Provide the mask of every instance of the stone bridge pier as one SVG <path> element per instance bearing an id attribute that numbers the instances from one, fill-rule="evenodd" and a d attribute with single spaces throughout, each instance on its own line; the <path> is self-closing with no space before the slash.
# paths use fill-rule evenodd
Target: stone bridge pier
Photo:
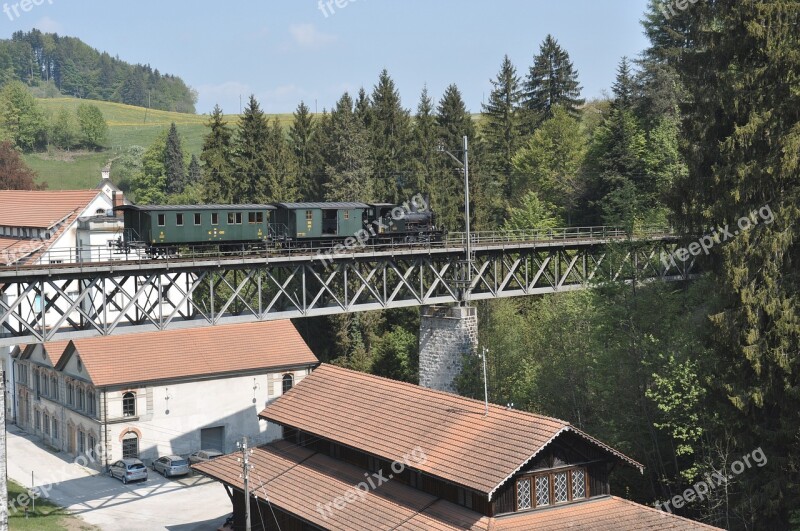
<path id="1" fill-rule="evenodd" d="M 477 308 L 470 306 L 429 306 L 423 308 L 421 313 L 420 336 L 419 371 L 420 386 L 447 392 L 456 393 L 455 380 L 460 373 L 463 365 L 463 359 L 466 354 L 473 354 L 477 351 L 478 341 L 478 325 Z"/>

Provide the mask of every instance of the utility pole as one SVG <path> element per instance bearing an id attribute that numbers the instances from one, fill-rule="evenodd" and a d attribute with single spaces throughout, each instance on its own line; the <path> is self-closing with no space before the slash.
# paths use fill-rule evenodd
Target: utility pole
<path id="1" fill-rule="evenodd" d="M 249 462 L 249 458 L 253 450 L 248 448 L 248 444 L 247 437 L 244 437 L 242 443 L 237 443 L 242 452 L 242 458 L 237 460 L 242 464 L 242 475 L 244 487 L 245 501 L 246 527 L 245 526 L 246 531 L 251 531 L 251 517 L 250 500 L 249 477 L 249 473 L 252 468 Z"/>
<path id="2" fill-rule="evenodd" d="M 450 152 L 441 143 L 437 151 L 445 153 L 453 159 L 464 171 L 464 193 L 465 209 L 466 267 L 467 268 L 465 277 L 466 287 L 464 291 L 463 297 L 465 301 L 469 301 L 469 296 L 472 277 L 472 253 L 471 230 L 470 219 L 471 221 L 470 206 L 469 177 L 468 136 L 464 134 L 463 141 L 463 161 Z"/>
<path id="3" fill-rule="evenodd" d="M 487 366 L 487 354 L 490 352 L 483 346 L 482 353 L 483 370 L 484 382 L 485 406 L 485 410 L 484 417 L 488 416 L 489 411 L 488 398 L 488 389 Z"/>
<path id="4" fill-rule="evenodd" d="M 5 384 L 5 371 L 0 372 L 0 476 L 0 531 L 8 531 L 8 502 L 7 479 L 7 455 L 6 434 L 5 413 L 6 407 Z"/>

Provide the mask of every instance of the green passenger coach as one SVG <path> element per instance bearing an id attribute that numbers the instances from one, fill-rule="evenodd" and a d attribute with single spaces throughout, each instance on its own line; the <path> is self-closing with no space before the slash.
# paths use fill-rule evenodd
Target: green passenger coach
<path id="1" fill-rule="evenodd" d="M 285 231 L 286 239 L 301 242 L 328 241 L 345 237 L 351 237 L 363 229 L 368 219 L 370 208 L 367 204 L 355 202 L 310 202 L 306 203 L 278 203 L 275 222 Z"/>
<path id="2" fill-rule="evenodd" d="M 123 241 L 126 246 L 135 247 L 144 243 L 149 247 L 172 247 L 185 244 L 203 243 L 228 245 L 242 243 L 264 242 L 269 239 L 275 208 L 271 205 L 245 204 L 247 205 L 190 205 L 138 206 L 128 205 L 116 208 L 123 212 L 125 230 Z"/>

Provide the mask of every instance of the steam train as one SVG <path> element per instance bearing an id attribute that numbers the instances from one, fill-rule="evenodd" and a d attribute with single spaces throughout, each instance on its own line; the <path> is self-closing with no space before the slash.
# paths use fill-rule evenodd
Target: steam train
<path id="1" fill-rule="evenodd" d="M 436 227 L 436 214 L 428 209 L 426 201 L 417 195 L 412 202 L 401 205 L 389 203 L 321 202 L 222 205 L 119 206 L 114 209 L 123 214 L 124 230 L 116 245 L 123 251 L 140 250 L 151 256 L 179 254 L 181 248 L 214 247 L 224 251 L 307 248 L 333 248 L 338 245 L 353 246 L 356 242 L 372 246 L 442 241 L 443 232 Z"/>

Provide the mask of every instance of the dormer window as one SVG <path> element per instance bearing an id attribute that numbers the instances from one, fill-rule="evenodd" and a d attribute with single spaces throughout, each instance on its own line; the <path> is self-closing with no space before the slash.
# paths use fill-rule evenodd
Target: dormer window
<path id="1" fill-rule="evenodd" d="M 582 467 L 572 469 L 542 472 L 528 475 L 518 478 L 516 484 L 516 501 L 517 511 L 521 511 L 586 499 L 588 490 L 586 469 Z"/>

